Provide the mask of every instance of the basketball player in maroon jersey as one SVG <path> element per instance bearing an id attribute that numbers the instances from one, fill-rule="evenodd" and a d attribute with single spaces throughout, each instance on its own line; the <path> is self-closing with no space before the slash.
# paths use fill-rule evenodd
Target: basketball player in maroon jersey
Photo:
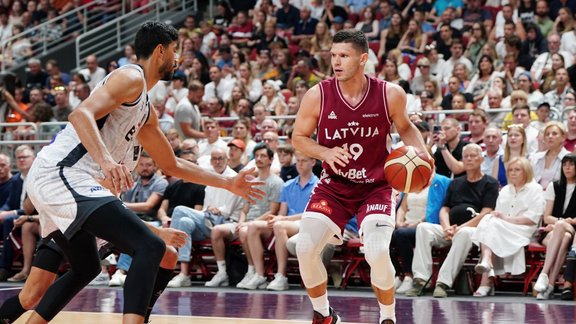
<path id="1" fill-rule="evenodd" d="M 384 164 L 389 152 L 387 141 L 393 122 L 405 145 L 414 146 L 423 152 L 428 152 L 419 131 L 410 121 L 406 112 L 406 94 L 399 86 L 364 75 L 364 67 L 368 58 L 368 44 L 364 33 L 356 30 L 341 30 L 335 34 L 331 51 L 331 61 L 335 77 L 324 81 L 310 89 L 303 98 L 297 117 L 292 141 L 296 149 L 307 155 L 323 161 L 323 170 L 320 181 L 314 190 L 303 217 L 297 247 L 297 253 L 301 275 L 314 309 L 313 324 L 334 324 L 340 322 L 340 317 L 329 305 L 327 294 L 327 274 L 319 256 L 326 243 L 341 244 L 343 228 L 350 218 L 357 214 L 366 259 L 371 267 L 371 282 L 380 306 L 380 323 L 395 323 L 394 270 L 389 253 L 389 244 L 395 224 L 395 202 L 392 189 L 384 179 Z M 317 129 L 317 142 L 310 138 Z"/>

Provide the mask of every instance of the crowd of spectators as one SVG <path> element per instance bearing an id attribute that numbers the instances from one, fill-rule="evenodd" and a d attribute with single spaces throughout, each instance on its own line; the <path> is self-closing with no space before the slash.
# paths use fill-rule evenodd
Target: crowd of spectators
<path id="1" fill-rule="evenodd" d="M 570 249 L 561 297 L 570 299 L 576 253 L 574 206 L 574 152 L 576 140 L 576 24 L 574 20 L 575 0 L 468 0 L 464 1 L 388 0 L 260 0 L 217 2 L 213 20 L 189 14 L 178 31 L 178 67 L 172 80 L 158 83 L 148 94 L 175 154 L 225 175 L 255 166 L 268 194 L 262 201 L 252 205 L 211 188 L 197 188 L 157 171 L 153 161 L 140 161 L 136 186 L 121 198 L 146 221 L 187 231 L 192 241 L 211 239 L 219 271 L 206 286 L 222 286 L 238 282 L 240 288 L 255 289 L 267 286 L 261 257 L 264 249 L 278 253 L 278 271 L 269 289 L 287 290 L 285 245 L 297 234 L 298 220 L 320 166 L 290 147 L 290 136 L 302 97 L 307 90 L 333 74 L 330 65 L 331 34 L 346 27 L 364 31 L 371 43 L 365 74 L 401 85 L 407 93 L 407 110 L 413 123 L 418 127 L 437 163 L 433 189 L 403 195 L 399 207 L 397 229 L 392 243 L 398 253 L 396 290 L 409 296 L 419 296 L 431 274 L 431 247 L 451 247 L 434 291 L 434 297 L 446 297 L 472 245 L 481 246 L 482 258 L 476 270 L 484 276 L 475 296 L 485 296 L 493 292 L 494 276 L 504 273 L 520 274 L 525 271 L 523 247 L 536 238 L 538 225 L 544 226 L 541 237 L 552 253 L 535 287 L 541 299 L 549 298 Z M 126 44 L 122 57 L 102 64 L 94 54 L 86 58 L 86 67 L 70 75 L 60 70 L 56 60 L 42 61 L 30 57 L 24 82 L 6 81 L 0 122 L 32 122 L 63 121 L 105 75 L 136 60 L 132 45 Z M 239 238 L 249 263 L 242 278 L 232 278 L 225 262 L 226 242 Z M 191 242 L 179 251 L 180 271 L 169 287 L 189 286 Z M 118 270 L 110 280 L 105 272 L 94 283 L 122 284 L 130 263 L 121 258 Z M 11 216 L 20 227 L 22 206 L 10 207 L 0 200 L 2 227 Z M 0 190 L 23 199 L 25 194 L 8 187 L 11 177 L 0 173 Z M 37 135 L 23 125 L 10 130 L 16 139 L 30 139 Z M 0 36 L 9 37 L 4 20 L 12 19 L 13 8 L 3 15 L 0 7 Z M 4 263 L 0 278 L 6 280 L 12 274 L 10 265 Z M 10 280 L 26 280 L 27 266 Z M 0 165 L 10 165 L 10 155 L 0 156 Z M 519 238 L 512 244 L 501 238 L 507 236 Z M 58 127 L 42 131 L 47 134 L 58 132 Z M 519 208 L 530 201 L 531 210 Z M 199 193 L 190 198 L 184 191 Z"/>

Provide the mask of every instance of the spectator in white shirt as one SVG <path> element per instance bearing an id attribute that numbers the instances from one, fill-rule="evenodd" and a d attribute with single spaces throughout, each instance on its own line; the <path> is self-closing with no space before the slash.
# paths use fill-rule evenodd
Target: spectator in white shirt
<path id="1" fill-rule="evenodd" d="M 223 78 L 222 71 L 219 67 L 215 66 L 211 66 L 209 71 L 209 75 L 211 80 L 205 87 L 205 93 L 202 101 L 207 101 L 212 98 L 217 97 L 223 101 L 228 102 L 231 98 L 232 90 L 235 84 L 236 80 L 235 78 Z"/>
<path id="2" fill-rule="evenodd" d="M 91 89 L 94 89 L 98 82 L 102 80 L 106 75 L 106 70 L 98 65 L 98 61 L 96 55 L 89 55 L 86 59 L 86 67 L 78 72 L 83 74 L 87 80 L 87 82 Z"/>

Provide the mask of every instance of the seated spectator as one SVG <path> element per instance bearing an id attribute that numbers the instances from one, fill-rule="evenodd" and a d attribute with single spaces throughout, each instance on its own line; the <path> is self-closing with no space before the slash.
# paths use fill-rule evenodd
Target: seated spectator
<path id="1" fill-rule="evenodd" d="M 266 284 L 263 253 L 266 246 L 263 245 L 263 239 L 267 244 L 270 239 L 275 240 L 274 244 L 278 265 L 278 270 L 273 281 L 267 287 L 267 289 L 274 290 L 284 290 L 288 289 L 288 281 L 286 275 L 286 267 L 288 256 L 288 251 L 286 245 L 287 240 L 298 232 L 300 220 L 308 201 L 310 195 L 319 179 L 311 172 L 315 164 L 315 160 L 297 152 L 296 152 L 298 175 L 293 179 L 284 184 L 280 198 L 280 207 L 277 214 L 269 214 L 262 219 L 251 222 L 248 226 L 248 246 L 253 260 L 256 273 L 244 288 L 249 289 L 255 289 Z M 278 232 L 278 237 L 272 235 Z"/>
<path id="2" fill-rule="evenodd" d="M 483 135 L 484 153 L 483 152 L 484 160 L 481 169 L 482 169 L 482 173 L 492 175 L 493 170 L 495 164 L 497 164 L 504 151 L 501 147 L 502 139 L 502 131 L 497 127 L 492 125 L 485 128 Z"/>
<path id="3" fill-rule="evenodd" d="M 245 62 L 240 64 L 238 71 L 239 72 L 238 83 L 243 90 L 248 94 L 246 98 L 255 103 L 262 95 L 263 91 L 262 81 L 260 79 L 254 78 L 252 72 L 251 67 L 249 63 Z"/>
<path id="4" fill-rule="evenodd" d="M 231 92 L 234 85 L 236 81 L 234 78 L 223 78 L 223 74 L 222 69 L 214 65 L 209 68 L 209 74 L 211 82 L 205 85 L 204 89 L 205 91 L 202 101 L 208 101 L 208 100 L 216 97 L 226 102 L 230 100 L 231 96 Z"/>
<path id="5" fill-rule="evenodd" d="M 531 108 L 538 107 L 544 100 L 544 96 L 540 90 L 534 88 L 531 75 L 526 71 L 518 76 L 515 83 L 517 90 L 521 90 L 528 94 L 527 102 Z"/>
<path id="6" fill-rule="evenodd" d="M 174 288 L 191 286 L 189 270 L 192 241 L 201 241 L 210 238 L 210 233 L 213 226 L 218 224 L 229 223 L 239 220 L 241 198 L 226 190 L 213 187 L 206 187 L 191 183 L 185 183 L 185 188 L 181 182 L 179 187 L 175 189 L 186 195 L 188 199 L 182 200 L 179 205 L 169 197 L 173 194 L 171 186 L 167 188 L 162 205 L 170 204 L 173 208 L 170 227 L 184 231 L 188 236 L 185 245 L 178 249 L 178 260 L 180 264 L 180 273 L 168 283 L 168 287 Z M 220 148 L 214 148 L 211 154 L 211 164 L 214 171 L 224 176 L 233 176 L 237 174 L 227 166 L 227 160 L 226 151 Z M 194 206 L 191 206 L 190 202 L 194 202 Z"/>
<path id="7" fill-rule="evenodd" d="M 562 109 L 565 96 L 571 89 L 570 81 L 567 70 L 564 68 L 559 68 L 554 75 L 554 80 L 555 84 L 554 88 L 549 91 L 545 93 L 544 97 L 546 102 L 547 102 L 553 107 L 558 109 Z"/>
<path id="8" fill-rule="evenodd" d="M 539 131 L 531 125 L 531 121 L 537 118 L 536 114 L 531 111 L 526 101 L 526 94 L 519 90 L 515 90 L 511 96 L 515 104 L 511 112 L 504 118 L 503 129 L 507 129 L 511 125 L 522 125 L 526 134 L 527 145 L 528 149 L 528 154 L 531 155 L 539 151 L 538 146 L 538 139 Z M 506 136 L 504 136 L 504 141 L 506 140 Z M 509 122 L 505 121 L 510 118 Z"/>
<path id="9" fill-rule="evenodd" d="M 542 271 L 537 280 L 534 289 L 538 292 L 537 299 L 548 299 L 552 298 L 557 278 L 566 258 L 566 252 L 575 235 L 576 216 L 576 197 L 574 189 L 576 185 L 576 155 L 570 153 L 562 158 L 561 174 L 560 179 L 549 183 L 545 192 L 546 206 L 543 219 L 545 227 L 544 237 L 542 242 L 547 248 L 545 261 Z M 564 289 L 572 289 L 570 282 L 565 281 L 564 285 Z M 572 250 L 576 250 L 574 247 L 576 242 L 572 242 L 573 246 Z"/>
<path id="10" fill-rule="evenodd" d="M 453 97 L 457 94 L 461 94 L 464 96 L 466 103 L 473 103 L 474 101 L 472 94 L 468 93 L 463 93 L 461 90 L 461 83 L 459 78 L 455 76 L 451 76 L 448 80 L 448 91 L 443 97 L 441 105 L 444 110 L 449 110 L 453 109 L 452 106 L 452 101 Z"/>
<path id="11" fill-rule="evenodd" d="M 378 40 L 379 32 L 379 21 L 375 18 L 373 8 L 369 6 L 363 8 L 361 12 L 357 12 L 360 14 L 360 20 L 355 24 L 355 29 L 362 31 L 366 36 L 369 41 Z M 426 40 L 425 36 L 422 40 L 423 44 L 422 48 L 426 44 Z M 421 44 L 417 42 L 421 39 L 417 39 L 416 49 Z M 414 41 L 414 38 L 406 41 L 407 45 L 410 41 Z M 417 26 L 417 27 L 420 32 L 420 26 Z M 414 21 L 417 25 L 419 24 L 415 21 Z"/>
<path id="12" fill-rule="evenodd" d="M 509 125 L 504 148 L 504 153 L 498 157 L 498 163 L 494 163 L 491 173 L 492 176 L 497 179 L 501 187 L 506 187 L 508 178 L 506 172 L 509 161 L 521 157 L 528 158 L 528 148 L 526 134 L 523 126 L 517 124 Z"/>
<path id="13" fill-rule="evenodd" d="M 69 103 L 69 96 L 66 87 L 62 86 L 58 86 L 53 89 L 54 93 L 54 98 L 55 104 L 52 108 L 55 121 L 68 122 L 68 116 L 72 111 L 73 109 Z"/>
<path id="14" fill-rule="evenodd" d="M 156 163 L 145 151 L 140 156 L 136 169 L 138 176 L 133 187 L 127 190 L 123 197 L 124 205 L 136 213 L 143 221 L 159 226 L 161 223 L 157 216 L 157 211 L 162 201 L 163 196 L 168 183 L 164 177 L 157 174 L 158 168 Z M 112 276 L 109 282 L 109 286 L 123 286 L 133 258 L 126 254 L 120 254 L 116 271 Z"/>
<path id="15" fill-rule="evenodd" d="M 27 197 L 23 205 L 26 215 L 22 215 L 14 220 L 14 229 L 21 228 L 21 232 L 22 246 L 21 246 L 23 258 L 22 270 L 6 280 L 10 282 L 21 282 L 26 281 L 31 271 L 32 263 L 38 240 L 40 237 L 40 226 L 39 217 L 32 206 L 32 208 L 26 208 L 26 204 L 32 205 L 28 198 Z"/>
<path id="16" fill-rule="evenodd" d="M 390 59 L 386 59 L 383 64 L 381 69 L 377 76 L 377 78 L 387 81 L 392 83 L 399 84 L 400 80 L 402 80 L 398 70 L 398 67 L 395 61 Z"/>
<path id="17" fill-rule="evenodd" d="M 22 204 L 22 199 L 25 195 L 24 185 L 27 174 L 35 158 L 35 153 L 28 145 L 20 145 L 15 150 L 15 161 L 18 172 L 11 177 L 9 181 L 10 192 L 4 203 L 0 208 L 0 220 L 3 238 L 8 238 L 14 227 L 14 220 L 25 214 Z M 10 239 L 4 239 L 2 246 L 2 258 L 0 258 L 0 282 L 6 281 L 12 274 L 12 264 L 14 253 L 13 247 Z"/>
<path id="18" fill-rule="evenodd" d="M 465 169 L 462 160 L 462 149 L 468 143 L 461 140 L 460 137 L 461 128 L 459 122 L 452 118 L 445 118 L 441 123 L 441 131 L 433 136 L 433 140 L 436 145 L 436 150 L 433 155 L 435 160 L 436 170 L 437 173 L 448 177 L 458 177 L 465 174 Z"/>
<path id="19" fill-rule="evenodd" d="M 208 282 L 205 285 L 209 287 L 215 287 L 228 285 L 229 279 L 226 271 L 225 254 L 225 240 L 230 241 L 238 238 L 241 242 L 249 264 L 248 269 L 243 279 L 235 286 L 243 289 L 256 273 L 248 245 L 248 226 L 251 221 L 266 219 L 267 215 L 276 215 L 278 212 L 280 195 L 282 190 L 283 182 L 279 177 L 270 172 L 270 167 L 275 153 L 266 145 L 258 145 L 254 150 L 254 157 L 258 171 L 258 175 L 257 180 L 266 182 L 259 189 L 265 192 L 265 196 L 254 203 L 244 202 L 238 221 L 214 226 L 211 233 L 211 239 L 218 270 L 215 276 Z"/>
<path id="20" fill-rule="evenodd" d="M 263 86 L 263 94 L 260 100 L 257 104 L 260 104 L 264 106 L 267 112 L 271 115 L 279 116 L 283 116 L 287 114 L 287 107 L 285 99 L 283 95 L 279 91 L 280 87 L 276 81 L 271 80 L 267 80 Z"/>
<path id="21" fill-rule="evenodd" d="M 244 165 L 253 158 L 251 157 L 251 153 L 257 144 L 252 138 L 250 131 L 251 127 L 251 122 L 249 118 L 241 118 L 235 122 L 232 131 L 232 138 L 240 140 L 244 143 L 242 158 L 242 162 Z M 230 146 L 230 144 L 227 145 Z"/>
<path id="22" fill-rule="evenodd" d="M 488 124 L 488 118 L 485 112 L 481 109 L 477 109 L 468 115 L 468 128 L 470 135 L 463 138 L 463 140 L 470 143 L 474 143 L 480 145 L 484 151 L 485 147 L 483 140 L 484 136 L 484 132 Z"/>
<path id="23" fill-rule="evenodd" d="M 169 129 L 165 134 L 167 139 L 173 150 L 175 155 L 177 156 L 181 153 L 182 149 L 181 146 L 182 142 L 179 134 L 177 130 L 175 129 Z"/>
<path id="24" fill-rule="evenodd" d="M 278 146 L 277 151 L 278 158 L 281 166 L 280 176 L 284 182 L 286 182 L 298 176 L 297 166 L 294 162 L 294 149 L 291 145 L 283 144 Z"/>
<path id="25" fill-rule="evenodd" d="M 165 99 L 158 96 L 155 96 L 150 100 L 154 108 L 157 115 L 159 124 L 161 129 L 163 133 L 167 133 L 169 130 L 174 128 L 174 118 L 167 113 L 166 110 Z"/>
<path id="26" fill-rule="evenodd" d="M 524 247 L 528 245 L 539 223 L 544 212 L 545 201 L 542 187 L 533 181 L 532 169 L 528 160 L 523 157 L 518 157 L 509 161 L 507 167 L 508 185 L 502 188 L 497 199 L 495 210 L 484 216 L 478 225 L 471 239 L 481 248 L 481 258 L 475 268 L 476 272 L 482 274 L 482 280 L 479 287 L 474 294 L 475 297 L 484 297 L 490 295 L 494 289 L 492 280 L 494 276 L 506 273 L 517 275 L 524 273 L 526 269 L 524 254 Z"/>
<path id="27" fill-rule="evenodd" d="M 210 164 L 209 162 L 211 153 L 214 148 L 218 147 L 226 150 L 227 144 L 222 138 L 219 125 L 216 121 L 210 118 L 204 118 L 203 121 L 204 128 L 204 132 L 206 137 L 198 142 L 199 150 L 198 161 L 198 165 L 204 168 L 210 168 Z"/>
<path id="28" fill-rule="evenodd" d="M 543 188 L 547 188 L 549 184 L 560 179 L 562 160 L 565 155 L 569 153 L 563 146 L 566 135 L 565 126 L 558 122 L 549 122 L 543 130 L 545 144 L 548 150 L 535 153 L 530 159 L 534 171 L 535 179 Z"/>
<path id="29" fill-rule="evenodd" d="M 246 151 L 246 144 L 240 139 L 232 139 L 228 144 L 228 166 L 236 172 L 238 172 L 243 169 L 245 165 L 242 161 L 244 154 Z"/>
<path id="30" fill-rule="evenodd" d="M 487 55 L 482 55 L 478 63 L 478 72 L 474 76 L 468 85 L 465 91 L 473 96 L 474 103 L 478 104 L 483 99 L 487 92 L 490 87 L 491 82 L 494 71 L 495 71 L 493 62 L 491 57 Z"/>
<path id="31" fill-rule="evenodd" d="M 6 66 L 10 67 L 22 62 L 26 59 L 32 56 L 32 45 L 29 39 L 24 35 L 22 35 L 17 38 L 12 40 L 10 44 L 6 49 L 2 62 Z M 23 32 L 23 26 L 18 24 L 12 27 L 12 34 L 15 35 L 19 34 Z"/>
<path id="32" fill-rule="evenodd" d="M 9 156 L 3 153 L 0 153 L 0 207 L 4 205 L 10 194 L 12 189 L 12 184 L 11 180 L 12 176 L 11 167 L 12 169 L 11 159 Z"/>
<path id="33" fill-rule="evenodd" d="M 576 148 L 576 107 L 572 108 L 567 108 L 564 112 L 566 115 L 567 132 L 565 141 L 564 142 L 564 147 L 570 152 L 574 152 Z"/>
<path id="34" fill-rule="evenodd" d="M 281 167 L 280 161 L 278 155 L 277 149 L 280 144 L 279 141 L 279 137 L 276 131 L 267 131 L 263 134 L 262 143 L 267 145 L 274 153 L 274 157 L 270 169 L 273 174 L 280 175 Z M 252 168 L 256 166 L 256 162 L 254 158 L 249 161 L 245 168 Z"/>
<path id="35" fill-rule="evenodd" d="M 396 227 L 393 233 L 391 245 L 396 247 L 395 251 L 401 262 L 400 264 L 396 258 L 392 258 L 397 273 L 403 276 L 403 281 L 396 288 L 396 294 L 403 294 L 412 288 L 413 278 L 412 269 L 412 265 L 414 253 L 414 248 L 416 244 L 416 230 L 420 223 L 425 222 L 433 224 L 439 224 L 439 213 L 443 203 L 448 185 L 450 184 L 450 179 L 439 174 L 435 174 L 430 186 L 418 193 L 408 193 L 403 195 L 400 205 L 396 213 Z M 400 280 L 397 274 L 397 280 Z"/>
<path id="36" fill-rule="evenodd" d="M 450 288 L 473 244 L 471 238 L 475 231 L 477 225 L 483 217 L 494 209 L 498 195 L 498 183 L 494 178 L 481 172 L 481 165 L 483 161 L 482 150 L 477 144 L 467 144 L 463 149 L 463 161 L 465 172 L 465 176 L 454 179 L 448 188 L 442 209 L 440 211 L 440 225 L 436 224 L 422 223 L 416 228 L 416 244 L 412 266 L 414 275 L 413 288 L 406 292 L 406 296 L 413 297 L 420 294 L 426 282 L 432 274 L 432 247 L 441 247 L 452 246 L 440 270 L 433 296 L 437 298 L 443 298 L 448 296 L 446 290 Z M 470 207 L 475 211 L 479 211 L 478 215 L 469 211 Z"/>
<path id="37" fill-rule="evenodd" d="M 173 74 L 172 79 L 167 88 L 166 100 L 166 104 L 169 111 L 175 112 L 179 103 L 185 98 L 189 97 L 189 88 L 185 86 L 188 84 L 188 79 L 184 72 L 178 70 Z M 204 86 L 201 87 L 204 89 Z M 192 84 L 190 81 L 190 85 Z"/>
<path id="38" fill-rule="evenodd" d="M 415 72 L 416 76 L 412 79 L 411 84 L 411 89 L 414 94 L 419 94 L 423 91 L 425 91 L 425 87 L 424 83 L 429 80 L 433 80 L 433 76 L 431 73 L 430 64 L 430 60 L 424 56 L 423 58 L 419 59 L 417 64 L 417 68 Z"/>

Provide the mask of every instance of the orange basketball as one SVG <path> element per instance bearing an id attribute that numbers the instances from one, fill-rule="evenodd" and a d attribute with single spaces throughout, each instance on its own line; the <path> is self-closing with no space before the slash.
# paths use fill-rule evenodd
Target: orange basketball
<path id="1" fill-rule="evenodd" d="M 384 174 L 387 181 L 394 189 L 403 192 L 420 192 L 427 184 L 433 171 L 433 161 L 424 153 L 412 146 L 402 146 L 392 151 L 387 158 L 384 167 Z"/>

